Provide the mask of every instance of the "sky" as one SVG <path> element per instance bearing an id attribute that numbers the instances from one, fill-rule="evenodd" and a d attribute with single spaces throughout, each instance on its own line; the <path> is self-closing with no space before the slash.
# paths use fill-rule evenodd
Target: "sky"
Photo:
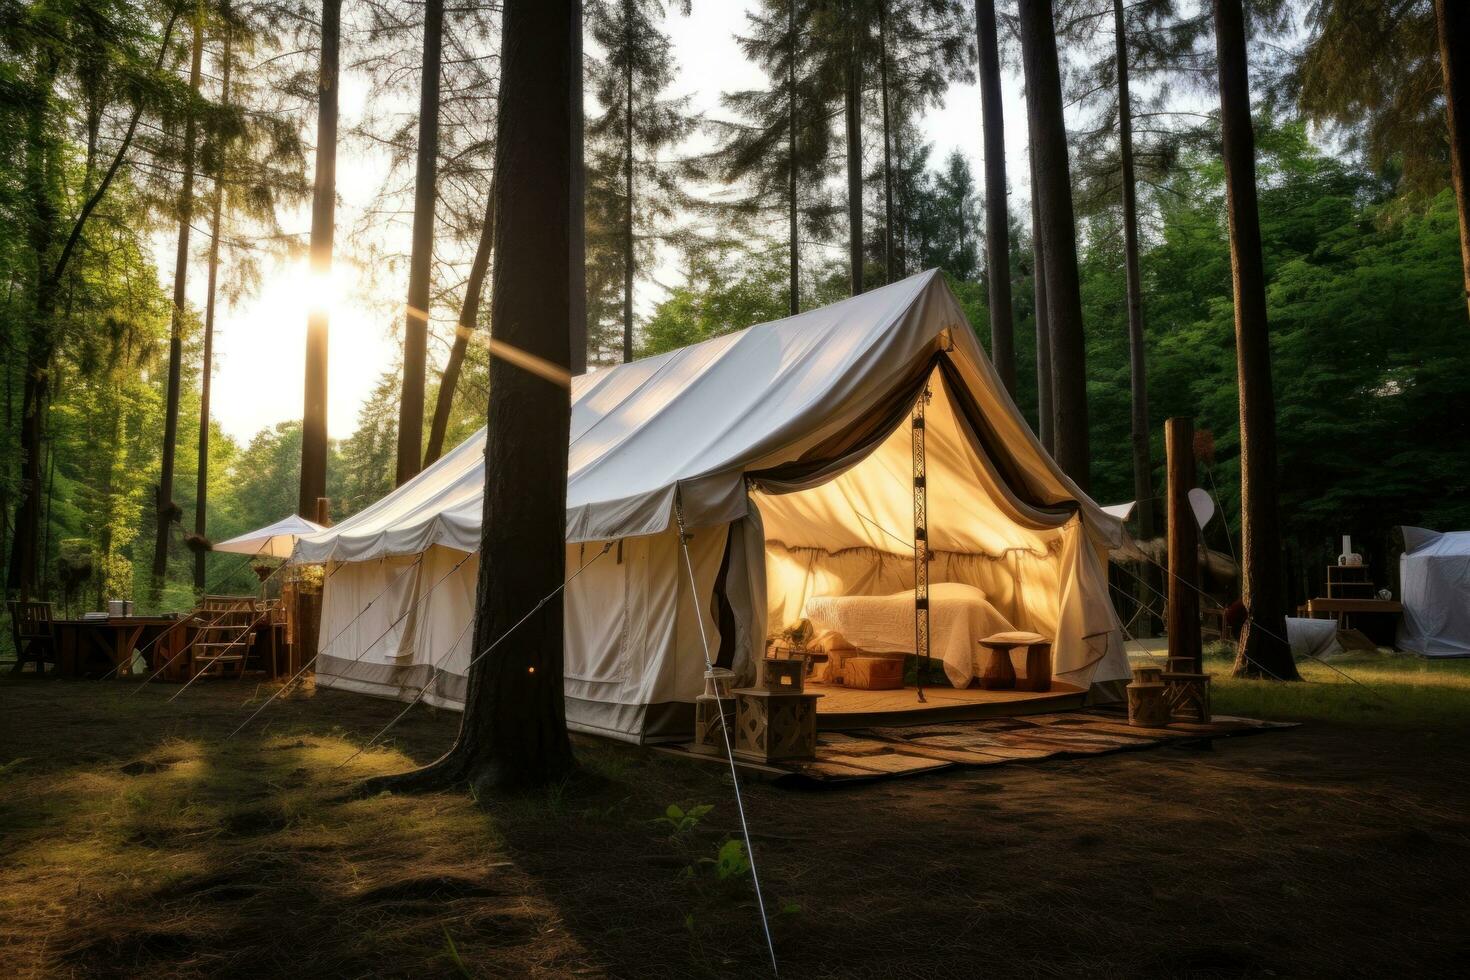
<path id="1" fill-rule="evenodd" d="M 243 443 L 260 429 L 301 417 L 307 295 L 311 287 L 304 257 L 265 264 L 260 292 L 220 310 L 216 318 L 215 369 L 211 403 L 214 418 L 224 431 Z M 388 169 L 384 158 L 343 148 L 338 159 L 337 255 L 331 284 L 328 425 L 331 438 L 344 439 L 355 429 L 359 408 L 397 355 L 394 330 L 399 325 L 407 288 L 406 270 L 384 265 L 361 267 L 351 262 L 342 246 L 347 231 L 358 224 Z M 671 16 L 665 24 L 681 69 L 671 95 L 690 95 L 692 108 L 719 119 L 721 92 L 765 86 L 764 74 L 745 60 L 734 38 L 744 28 L 746 3 L 695 3 L 692 17 Z M 921 123 L 925 138 L 934 143 L 934 162 L 956 149 L 968 156 L 979 180 L 983 160 L 978 89 L 972 84 L 951 87 L 942 106 L 931 110 Z M 1003 79 L 1007 164 L 1016 207 L 1029 199 L 1021 80 L 1007 73 Z M 347 73 L 342 80 L 341 123 L 344 132 L 363 115 L 372 93 L 363 77 Z M 282 216 L 282 230 L 305 237 L 310 225 L 309 203 Z M 381 232 L 389 251 L 407 251 L 405 221 Z M 646 312 L 659 299 L 659 286 L 643 284 L 637 305 Z M 203 309 L 203 276 L 195 275 L 189 289 L 191 300 Z M 171 275 L 173 243 L 160 241 L 160 253 Z M 674 270 L 658 269 L 653 278 L 669 282 Z M 431 361 L 443 360 L 443 347 L 430 350 Z M 411 114 L 415 107 L 405 103 L 403 111 Z"/>

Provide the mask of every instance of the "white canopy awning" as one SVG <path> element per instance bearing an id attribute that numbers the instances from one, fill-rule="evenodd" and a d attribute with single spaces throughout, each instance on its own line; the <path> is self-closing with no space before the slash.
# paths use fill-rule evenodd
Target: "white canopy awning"
<path id="1" fill-rule="evenodd" d="M 969 414 L 985 427 L 984 440 L 1005 450 L 1007 484 L 1033 506 L 1077 507 L 1101 545 L 1117 546 L 1121 523 L 1101 510 L 1063 474 L 1037 440 L 1006 393 L 941 274 L 932 270 L 839 303 L 656 356 L 574 378 L 568 464 L 567 539 L 572 543 L 655 534 L 670 525 L 676 494 L 690 528 L 725 523 L 747 513 L 746 476 L 800 464 L 826 453 L 847 434 L 894 410 L 895 396 L 923 382 L 941 356 L 974 403 Z M 386 556 L 419 554 L 436 545 L 469 552 L 479 549 L 484 480 L 484 429 L 401 488 L 333 528 L 301 539 L 294 556 L 300 561 L 360 561 Z"/>
<path id="2" fill-rule="evenodd" d="M 328 530 L 324 526 L 295 515 L 291 515 L 270 525 L 235 537 L 211 547 L 214 552 L 245 554 L 262 557 L 289 558 L 300 537 Z"/>

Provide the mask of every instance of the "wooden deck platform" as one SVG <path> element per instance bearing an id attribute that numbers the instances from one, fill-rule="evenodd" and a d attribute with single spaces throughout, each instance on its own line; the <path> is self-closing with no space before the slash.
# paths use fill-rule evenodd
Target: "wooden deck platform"
<path id="1" fill-rule="evenodd" d="M 1135 728 L 1128 725 L 1125 713 L 1112 709 L 1092 709 L 956 722 L 909 721 L 904 727 L 878 727 L 819 732 L 816 758 L 810 761 L 768 764 L 735 759 L 742 772 L 786 782 L 828 784 L 868 781 L 964 766 L 979 767 L 1140 750 L 1291 728 L 1296 725 L 1217 715 L 1210 723 L 1174 723 L 1165 728 Z M 728 766 L 726 756 L 693 753 L 682 743 L 654 747 L 658 750 L 705 763 Z"/>
<path id="2" fill-rule="evenodd" d="M 1075 709 L 1084 706 L 1085 690 L 1055 681 L 1050 692 L 991 691 L 974 688 L 925 687 L 925 702 L 919 702 L 915 687 L 880 691 L 857 690 L 839 685 L 807 682 L 805 690 L 823 695 L 817 702 L 817 725 L 819 731 L 834 731 L 881 726 L 975 720 Z"/>

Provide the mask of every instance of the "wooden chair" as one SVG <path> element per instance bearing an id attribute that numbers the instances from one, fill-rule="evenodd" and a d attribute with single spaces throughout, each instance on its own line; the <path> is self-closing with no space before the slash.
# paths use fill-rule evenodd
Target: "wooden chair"
<path id="1" fill-rule="evenodd" d="M 251 649 L 253 628 L 262 615 L 258 600 L 252 596 L 230 596 L 206 595 L 195 613 L 196 632 L 190 653 L 191 665 L 190 675 L 205 672 L 221 675 L 228 669 L 237 677 L 243 676 Z"/>
<path id="2" fill-rule="evenodd" d="M 35 663 L 37 673 L 44 673 L 46 662 L 57 663 L 57 646 L 51 603 L 12 601 L 8 603 L 16 660 L 12 673 L 20 673 L 28 660 Z"/>

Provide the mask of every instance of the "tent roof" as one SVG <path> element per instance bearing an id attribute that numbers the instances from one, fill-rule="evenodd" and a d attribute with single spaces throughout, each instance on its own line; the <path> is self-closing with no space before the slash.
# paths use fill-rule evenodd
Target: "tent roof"
<path id="1" fill-rule="evenodd" d="M 1440 532 L 1405 525 L 1402 529 L 1404 535 L 1406 547 L 1405 557 L 1461 557 L 1470 556 L 1470 531 Z"/>
<path id="2" fill-rule="evenodd" d="M 931 270 L 851 299 L 660 355 L 577 377 L 573 380 L 566 533 L 570 543 L 658 533 L 669 525 L 677 496 L 687 526 L 704 526 L 730 521 L 746 513 L 746 474 L 798 461 L 808 451 L 883 413 L 924 367 L 943 352 L 986 424 L 993 443 L 1005 448 L 1010 478 L 1029 499 L 1044 506 L 1078 504 L 1094 533 L 1105 543 L 1116 544 L 1120 526 L 1069 481 L 1043 449 L 1004 390 L 941 274 Z M 418 553 L 436 544 L 470 552 L 478 548 L 484 481 L 484 429 L 402 487 L 335 527 L 301 539 L 294 556 L 302 561 L 353 560 Z"/>
<path id="3" fill-rule="evenodd" d="M 324 526 L 295 515 L 291 515 L 265 527 L 248 532 L 212 546 L 212 551 L 254 555 L 265 557 L 286 558 L 290 557 L 298 539 L 302 536 L 327 531 Z"/>

